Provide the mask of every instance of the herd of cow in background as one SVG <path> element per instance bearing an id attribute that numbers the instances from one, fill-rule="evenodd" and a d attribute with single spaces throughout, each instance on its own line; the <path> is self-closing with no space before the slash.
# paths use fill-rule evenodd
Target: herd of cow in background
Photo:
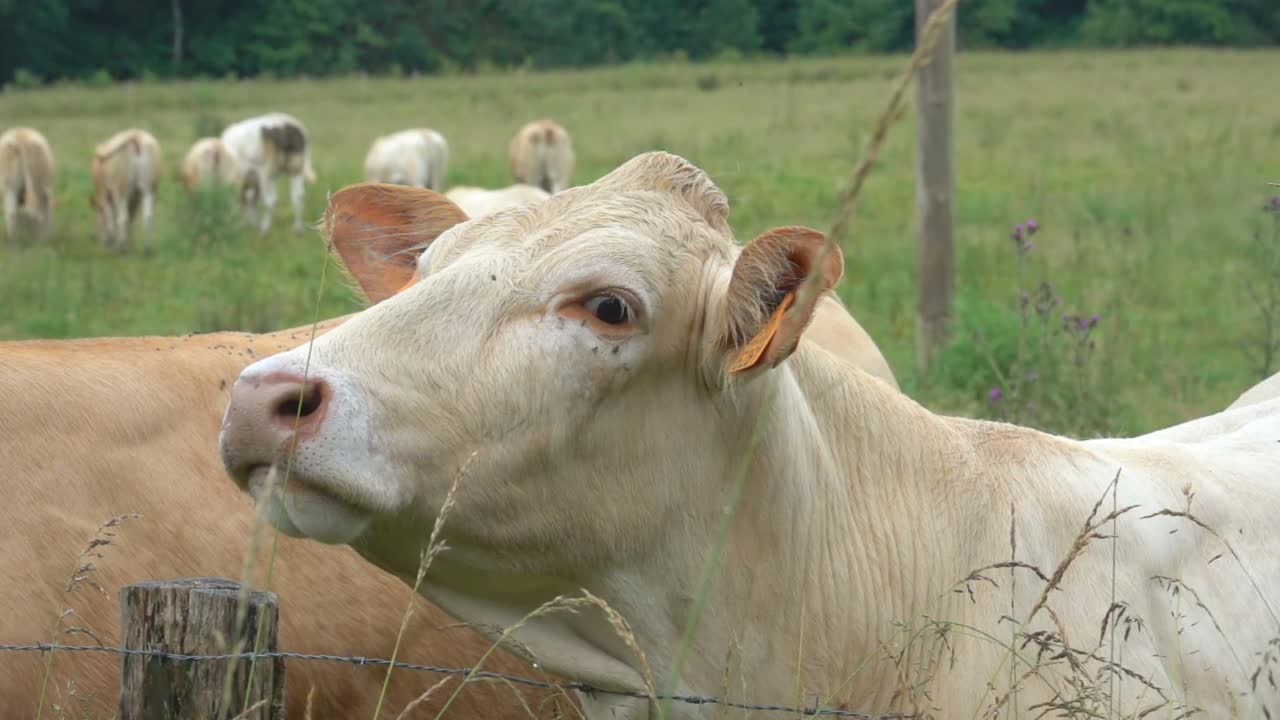
<path id="1" fill-rule="evenodd" d="M 315 182 L 307 130 L 301 122 L 285 112 L 272 112 L 243 120 L 227 127 L 218 137 L 202 137 L 191 146 L 180 165 L 181 180 L 188 194 L 218 186 L 236 187 L 245 221 L 268 233 L 277 201 L 277 181 L 287 177 L 296 231 L 303 228 L 305 184 Z M 144 243 L 149 243 L 156 193 L 163 169 L 160 143 L 146 130 L 132 128 L 120 131 L 95 147 L 91 168 L 94 189 L 90 199 L 99 240 L 111 250 L 128 251 L 135 221 L 141 221 Z M 575 158 L 569 133 L 549 118 L 526 123 L 514 136 L 509 144 L 508 162 L 515 183 L 500 190 L 458 185 L 445 194 L 471 217 L 478 217 L 513 205 L 537 202 L 570 186 Z M 37 129 L 19 126 L 0 134 L 0 195 L 3 199 L 5 229 L 9 236 L 29 235 L 42 239 L 49 234 L 55 202 L 53 191 L 55 164 L 51 145 Z M 444 193 L 450 153 L 446 138 L 431 128 L 411 128 L 375 138 L 364 161 L 364 181 L 421 187 Z"/>

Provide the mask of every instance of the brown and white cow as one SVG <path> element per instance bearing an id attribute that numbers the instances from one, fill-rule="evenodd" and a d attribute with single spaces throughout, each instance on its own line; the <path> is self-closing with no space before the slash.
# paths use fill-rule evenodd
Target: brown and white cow
<path id="1" fill-rule="evenodd" d="M 261 232 L 265 234 L 270 228 L 277 201 L 276 182 L 281 175 L 289 178 L 289 191 L 294 213 L 294 230 L 301 231 L 303 227 L 305 184 L 316 180 L 311 164 L 308 134 L 303 124 L 291 115 L 281 112 L 273 112 L 243 120 L 224 129 L 220 139 L 236 159 L 242 176 L 241 200 L 246 216 L 251 223 L 257 223 Z M 256 217 L 261 210 L 261 218 Z"/>
<path id="2" fill-rule="evenodd" d="M 565 129 L 550 119 L 542 119 L 525 124 L 511 140 L 509 147 L 509 167 L 516 182 L 536 186 L 551 194 L 558 193 L 571 185 L 575 159 L 571 137 Z"/>
<path id="3" fill-rule="evenodd" d="M 254 508 L 225 478 L 215 447 L 219 424 L 234 378 L 252 360 L 297 345 L 311 335 L 309 326 L 267 334 L 219 333 L 173 337 L 114 338 L 0 343 L 0 490 L 5 498 L 0 513 L 0 601 L 0 642 L 120 645 L 118 591 L 125 584 L 148 580 L 217 575 L 240 580 L 255 525 Z M 411 602 L 416 610 L 401 646 L 400 660 L 449 667 L 472 667 L 490 645 L 467 629 L 440 629 L 453 621 L 391 576 L 367 564 L 351 550 L 280 537 L 270 586 L 280 601 L 280 650 L 375 658 L 390 657 L 403 613 Z M 309 692 L 313 692 L 312 718 L 371 718 L 386 673 L 385 667 L 287 659 L 287 709 L 289 717 L 303 718 Z M 106 718 L 119 714 L 120 658 L 109 653 L 55 652 L 43 717 Z M 524 719 L 524 703 L 551 718 L 550 692 L 521 687 L 518 699 L 509 686 L 484 682 L 468 685 L 445 717 Z M 5 718 L 35 718 L 47 657 L 39 653 L 0 652 L 0 688 Z M 392 718 L 443 675 L 397 669 L 381 717 Z M 80 556 L 106 520 L 130 512 L 141 516 L 122 520 L 110 545 L 93 550 L 100 558 Z M 526 663 L 501 652 L 490 657 L 484 668 L 537 679 L 542 676 Z M 252 585 L 263 588 L 272 534 L 262 532 Z M 434 717 L 457 684 L 450 682 L 410 717 Z M 72 574 L 86 561 L 96 568 L 68 594 Z M 63 607 L 75 611 L 60 621 L 64 632 L 53 631 Z M 340 323 L 341 318 L 319 324 L 319 335 Z"/>
<path id="4" fill-rule="evenodd" d="M 507 208 L 530 203 L 540 202 L 551 196 L 545 190 L 531 185 L 521 184 L 514 184 L 504 188 L 496 189 L 487 189 L 471 186 L 455 186 L 445 193 L 446 197 L 456 204 L 471 218 L 478 218 Z"/>
<path id="5" fill-rule="evenodd" d="M 429 128 L 416 128 L 401 131 L 376 138 L 367 153 L 364 165 L 365 178 L 367 182 L 389 183 L 429 188 L 441 192 L 445 186 L 449 155 L 449 145 L 441 133 Z"/>
<path id="6" fill-rule="evenodd" d="M 141 129 L 131 128 L 117 133 L 96 146 L 92 162 L 91 173 L 94 189 L 90 202 L 95 212 L 98 237 L 108 248 L 122 251 L 127 250 L 135 221 L 141 213 L 144 246 L 149 248 L 155 201 L 161 170 L 161 153 L 159 144 L 151 134 Z"/>
<path id="7" fill-rule="evenodd" d="M 359 236 L 432 244 L 418 262 L 419 281 L 315 341 L 246 367 L 233 389 L 220 440 L 223 462 L 240 487 L 282 511 L 283 531 L 351 546 L 384 569 L 409 578 L 454 479 L 465 473 L 443 533 L 451 548 L 432 565 L 422 591 L 450 614 L 482 628 L 510 627 L 555 597 L 589 590 L 627 619 L 630 642 L 603 612 L 545 613 L 520 625 L 513 638 L 548 671 L 608 689 L 644 692 L 652 677 L 662 691 L 758 704 L 813 704 L 865 713 L 924 712 L 941 718 L 1059 710 L 1091 716 L 1176 716 L 1197 707 L 1207 717 L 1259 717 L 1276 692 L 1249 679 L 1280 630 L 1269 603 L 1279 596 L 1280 400 L 1237 410 L 1250 418 L 1225 430 L 1211 416 L 1198 440 L 1108 439 L 1080 441 L 1006 424 L 937 415 L 816 345 L 793 341 L 814 314 L 816 295 L 840 279 L 844 262 L 815 230 L 779 226 L 741 248 L 733 243 L 726 198 L 703 172 L 677 156 L 648 152 L 595 182 L 532 205 L 446 228 L 456 208 L 442 198 L 353 187 L 332 196 L 327 226 L 334 244 Z M 655 718 L 649 701 L 596 693 L 581 699 L 589 718 Z M 676 702 L 669 717 L 712 717 L 720 708 Z M 399 279 L 366 266 L 361 282 L 375 291 Z M 281 502 L 273 484 L 287 461 L 293 471 Z M 289 424 L 299 397 L 307 398 L 299 428 Z"/>
<path id="8" fill-rule="evenodd" d="M 198 140 L 193 144 L 184 158 L 181 167 L 181 175 L 185 190 L 190 193 L 202 188 L 207 188 L 222 185 L 228 186 L 233 185 L 240 179 L 240 170 L 236 159 L 218 137 L 206 137 Z"/>
<path id="9" fill-rule="evenodd" d="M 53 185 L 55 166 L 52 149 L 43 135 L 33 128 L 17 127 L 0 134 L 0 198 L 3 202 L 3 215 L 6 232 L 11 239 L 30 232 L 40 239 L 47 237 L 51 227 L 54 206 Z"/>

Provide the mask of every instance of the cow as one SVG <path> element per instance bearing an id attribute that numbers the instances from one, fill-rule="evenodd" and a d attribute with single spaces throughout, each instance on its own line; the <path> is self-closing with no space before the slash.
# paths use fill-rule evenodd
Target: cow
<path id="1" fill-rule="evenodd" d="M 439 191 L 444 190 L 449 156 L 449 147 L 444 137 L 437 131 L 427 128 L 418 128 L 400 131 L 376 138 L 366 156 L 364 166 L 366 182 L 388 183 L 421 187 Z"/>
<path id="2" fill-rule="evenodd" d="M 551 194 L 555 194 L 570 186 L 575 159 L 570 135 L 565 129 L 550 119 L 541 119 L 525 124 L 513 137 L 509 146 L 509 167 L 516 182 L 536 186 Z"/>
<path id="3" fill-rule="evenodd" d="M 409 579 L 447 498 L 452 502 L 440 537 L 452 548 L 436 558 L 419 589 L 449 614 L 494 636 L 505 626 L 518 649 L 551 673 L 598 689 L 580 696 L 587 718 L 656 718 L 650 691 L 752 704 L 813 705 L 855 713 L 908 713 L 954 717 L 1078 712 L 1081 716 L 1177 716 L 1198 708 L 1207 717 L 1260 717 L 1271 688 L 1249 681 L 1280 629 L 1267 601 L 1280 596 L 1274 520 L 1280 513 L 1280 399 L 1257 405 L 1245 422 L 1192 442 L 1132 438 L 1076 440 L 1004 423 L 938 415 L 818 346 L 799 341 L 820 297 L 842 277 L 842 254 L 817 231 L 789 225 L 767 230 L 743 247 L 734 243 L 725 196 L 702 170 L 674 154 L 638 155 L 598 180 L 535 204 L 456 225 L 457 208 L 443 198 L 351 187 L 331 196 L 324 231 L 335 246 L 365 238 L 429 246 L 417 261 L 418 281 L 312 342 L 248 365 L 232 389 L 218 445 L 227 473 L 292 535 L 351 546 L 377 566 Z M 387 262 L 356 274 L 373 292 L 398 280 L 404 269 Z M 668 718 L 713 718 L 720 706 L 674 701 Z M 576 612 L 546 612 L 546 604 L 576 598 Z"/>
<path id="4" fill-rule="evenodd" d="M 48 236 L 52 223 L 52 214 L 55 204 L 52 187 L 55 171 L 53 152 L 46 138 L 37 130 L 27 127 L 17 127 L 0 134 L 0 196 L 3 200 L 4 223 L 7 235 L 14 238 L 30 233 L 42 240 Z"/>
<path id="5" fill-rule="evenodd" d="M 529 203 L 540 202 L 551 196 L 548 192 L 532 185 L 515 184 L 499 189 L 487 189 L 471 186 L 454 186 L 444 195 L 462 209 L 471 218 L 481 217 L 507 208 Z"/>
<path id="6" fill-rule="evenodd" d="M 150 250 L 155 199 L 161 172 L 162 157 L 159 144 L 151 134 L 141 129 L 131 128 L 117 133 L 96 146 L 92 160 L 91 173 L 94 189 L 89 203 L 94 210 L 99 240 L 110 249 L 124 252 L 128 249 L 135 221 L 141 213 L 144 246 Z"/>
<path id="7" fill-rule="evenodd" d="M 241 174 L 241 201 L 246 217 L 251 224 L 256 221 L 262 234 L 266 234 L 270 228 L 277 199 L 276 181 L 282 176 L 289 177 L 289 191 L 294 213 L 294 231 L 302 231 L 306 184 L 316 181 L 312 167 L 307 129 L 297 119 L 283 112 L 272 112 L 243 120 L 224 129 L 220 139 L 238 162 Z M 260 209 L 262 218 L 256 218 Z"/>
<path id="8" fill-rule="evenodd" d="M 226 482 L 215 448 L 221 415 L 234 377 L 253 359 L 294 346 L 311 335 L 310 325 L 266 334 L 226 332 L 182 336 L 0 342 L 0 455 L 3 459 L 0 572 L 12 581 L 0 584 L 0 642 L 121 645 L 117 593 L 124 584 L 204 575 L 240 579 L 257 520 L 252 505 Z M 390 658 L 402 617 L 412 602 L 414 614 L 401 645 L 399 660 L 458 668 L 474 666 L 490 645 L 468 629 L 441 629 L 453 621 L 394 577 L 371 566 L 348 549 L 280 537 L 269 588 L 279 596 L 279 650 L 373 658 Z M 286 706 L 289 718 L 372 718 L 387 668 L 287 659 Z M 119 714 L 120 657 L 108 653 L 55 651 L 43 716 L 97 718 Z M 517 698 L 508 686 L 483 682 L 468 685 L 445 717 L 526 719 L 525 703 L 541 717 L 553 717 L 555 692 L 522 687 Z M 38 653 L 0 652 L 0 691 L 7 719 L 36 717 L 46 657 Z M 444 675 L 396 669 L 382 716 L 391 718 Z M 482 667 L 537 680 L 548 679 L 526 663 L 498 651 Z M 264 588 L 273 535 L 259 532 L 252 586 Z M 410 717 L 434 717 L 457 684 L 451 681 Z M 318 336 L 345 320 L 337 317 L 317 324 Z M 96 537 L 110 542 L 81 554 Z M 59 620 L 63 608 L 75 611 Z"/>
<path id="9" fill-rule="evenodd" d="M 190 193 L 207 188 L 233 185 L 241 178 L 237 161 L 218 137 L 206 137 L 198 140 L 193 144 L 184 158 L 181 167 L 181 176 L 185 190 Z"/>

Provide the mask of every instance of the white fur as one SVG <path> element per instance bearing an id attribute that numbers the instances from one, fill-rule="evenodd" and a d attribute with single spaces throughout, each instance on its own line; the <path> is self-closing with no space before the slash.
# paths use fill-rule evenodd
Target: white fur
<path id="1" fill-rule="evenodd" d="M 445 186 L 449 154 L 449 147 L 444 137 L 437 131 L 426 128 L 414 128 L 375 138 L 366 156 L 364 168 L 366 182 L 388 183 L 422 187 L 441 192 Z"/>
<path id="2" fill-rule="evenodd" d="M 471 218 L 482 217 L 507 208 L 544 201 L 551 194 L 532 185 L 514 184 L 504 188 L 492 190 L 469 186 L 458 186 L 450 189 L 445 195 L 456 204 Z"/>

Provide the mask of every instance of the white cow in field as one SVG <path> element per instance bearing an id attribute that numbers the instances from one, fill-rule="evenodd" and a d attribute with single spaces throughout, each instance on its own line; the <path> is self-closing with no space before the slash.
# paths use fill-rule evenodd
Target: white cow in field
<path id="1" fill-rule="evenodd" d="M 376 138 L 365 157 L 365 181 L 415 186 L 440 191 L 444 189 L 449 155 L 449 147 L 444 137 L 437 131 L 427 128 L 417 128 L 397 132 Z"/>
<path id="2" fill-rule="evenodd" d="M 520 129 L 512 139 L 509 146 L 509 167 L 516 182 L 536 186 L 554 195 L 570 186 L 575 159 L 571 137 L 567 131 L 552 120 L 543 119 L 528 123 Z"/>
<path id="3" fill-rule="evenodd" d="M 144 130 L 132 128 L 117 133 L 96 146 L 91 168 L 94 191 L 90 200 L 95 213 L 99 239 L 109 248 L 122 251 L 127 250 L 135 219 L 141 214 L 144 246 L 149 248 L 156 193 L 161 172 L 162 160 L 160 146 L 153 136 Z"/>
<path id="4" fill-rule="evenodd" d="M 535 186 L 522 184 L 514 184 L 505 188 L 497 189 L 487 189 L 471 186 L 456 186 L 448 191 L 445 196 L 460 207 L 470 218 L 482 217 L 504 209 L 530 203 L 542 202 L 551 194 Z"/>
<path id="5" fill-rule="evenodd" d="M 207 137 L 196 140 L 182 161 L 181 174 L 185 189 L 189 192 L 217 185 L 234 185 L 240 178 L 239 167 L 235 157 L 228 150 L 219 137 Z"/>
<path id="6" fill-rule="evenodd" d="M 0 134 L 0 197 L 3 201 L 3 210 L 6 233 L 13 239 L 30 229 L 36 237 L 42 239 L 48 236 L 52 221 L 52 212 L 55 205 L 52 188 L 55 170 L 54 158 L 50 145 L 42 134 L 33 128 L 17 127 Z"/>
<path id="7" fill-rule="evenodd" d="M 242 177 L 242 203 L 249 221 L 258 223 L 260 231 L 265 234 L 270 228 L 277 199 L 276 181 L 281 176 L 289 177 L 289 191 L 294 213 L 294 230 L 303 230 L 305 182 L 314 182 L 316 178 L 311 163 L 308 135 L 305 127 L 295 118 L 283 112 L 274 112 L 247 119 L 227 127 L 221 135 L 221 140 L 229 151 L 236 157 Z M 260 220 L 255 219 L 260 209 L 262 213 Z"/>
<path id="8" fill-rule="evenodd" d="M 1280 699 L 1267 677 L 1275 672 L 1280 590 L 1280 397 L 1187 422 L 1173 436 L 1079 441 L 1009 424 L 937 415 L 816 345 L 791 342 L 815 313 L 815 294 L 839 280 L 844 260 L 815 230 L 775 227 L 741 248 L 733 243 L 725 198 L 701 170 L 667 153 L 646 153 L 588 186 L 572 188 L 537 204 L 455 225 L 459 210 L 443 197 L 358 186 L 333 195 L 326 220 L 332 243 L 401 236 L 406 247 L 436 239 L 416 263 L 420 280 L 315 341 L 246 367 L 233 389 L 221 434 L 222 461 L 239 485 L 262 500 L 286 532 L 351 546 L 373 563 L 410 579 L 455 479 L 459 488 L 440 535 L 450 548 L 436 558 L 421 587 L 425 595 L 474 628 L 514 627 L 512 642 L 558 676 L 643 695 L 650 688 L 753 704 L 813 704 L 860 713 L 920 713 L 938 717 L 1165 717 L 1262 718 Z M 581 697 L 589 718 L 654 718 L 649 700 L 594 692 Z M 547 603 L 587 589 L 628 622 L 621 640 L 616 619 L 581 604 L 572 612 L 537 612 Z M 675 702 L 671 717 L 711 718 L 722 708 Z M 369 290 L 385 287 L 374 266 L 357 275 Z M 287 461 L 291 475 L 278 506 L 274 489 Z M 308 398 L 295 435 L 291 402 Z"/>

